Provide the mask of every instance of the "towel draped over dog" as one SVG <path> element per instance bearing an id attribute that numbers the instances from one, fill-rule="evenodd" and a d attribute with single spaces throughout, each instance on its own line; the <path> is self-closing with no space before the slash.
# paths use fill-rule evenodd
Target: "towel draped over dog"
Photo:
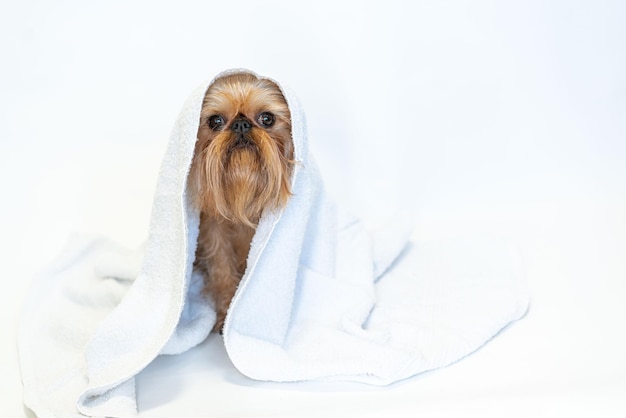
<path id="1" fill-rule="evenodd" d="M 292 93 L 281 87 L 290 107 L 296 165 L 292 178 L 292 196 L 285 208 L 263 214 L 251 244 L 247 268 L 229 308 L 223 332 L 225 348 L 234 366 L 252 379 L 283 382 L 307 380 L 344 380 L 384 385 L 449 364 L 473 352 L 511 322 L 524 315 L 529 299 L 515 262 L 504 247 L 411 241 L 407 223 L 399 220 L 374 232 L 367 230 L 362 222 L 337 207 L 326 193 L 320 175 L 308 147 L 304 113 Z M 18 341 L 25 405 L 41 418 L 92 416 L 127 417 L 136 414 L 134 377 L 158 355 L 181 353 L 205 340 L 216 318 L 210 302 L 201 297 L 202 277 L 192 270 L 200 217 L 189 202 L 187 177 L 194 151 L 203 97 L 210 82 L 191 93 L 175 124 L 159 174 L 147 240 L 143 249 L 131 252 L 101 237 L 73 240 L 56 264 L 36 280 L 24 307 Z"/>

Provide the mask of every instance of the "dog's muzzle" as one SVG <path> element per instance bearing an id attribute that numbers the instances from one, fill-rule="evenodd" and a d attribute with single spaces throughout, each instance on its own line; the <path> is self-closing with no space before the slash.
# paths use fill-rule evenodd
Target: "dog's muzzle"
<path id="1" fill-rule="evenodd" d="M 255 145 L 254 142 L 245 135 L 242 134 L 237 137 L 234 142 L 232 146 L 233 149 L 250 147 Z"/>
<path id="2" fill-rule="evenodd" d="M 250 121 L 244 118 L 239 118 L 232 122 L 231 130 L 237 134 L 235 140 L 232 145 L 232 149 L 243 148 L 253 146 L 254 142 L 251 140 L 247 134 L 252 128 L 252 125 Z"/>

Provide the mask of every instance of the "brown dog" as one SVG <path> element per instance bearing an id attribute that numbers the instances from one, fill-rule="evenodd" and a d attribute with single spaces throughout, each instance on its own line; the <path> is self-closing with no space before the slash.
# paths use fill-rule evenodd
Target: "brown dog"
<path id="1" fill-rule="evenodd" d="M 272 210 L 284 206 L 290 196 L 290 181 L 293 163 L 290 114 L 286 100 L 276 84 L 248 73 L 234 73 L 217 79 L 207 90 L 203 103 L 196 146 L 189 177 L 189 188 L 193 201 L 200 213 L 200 228 L 195 265 L 204 275 L 205 292 L 212 300 L 218 316 L 213 331 L 221 330 L 230 302 L 245 271 L 250 244 L 260 217 L 265 210 Z"/>

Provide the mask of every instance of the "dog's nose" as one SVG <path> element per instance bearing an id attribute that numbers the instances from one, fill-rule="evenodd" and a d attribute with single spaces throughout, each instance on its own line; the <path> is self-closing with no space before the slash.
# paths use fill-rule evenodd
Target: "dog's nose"
<path id="1" fill-rule="evenodd" d="M 231 128 L 235 133 L 242 134 L 246 133 L 250 130 L 252 126 L 251 124 L 248 120 L 244 119 L 238 119 L 233 122 Z"/>

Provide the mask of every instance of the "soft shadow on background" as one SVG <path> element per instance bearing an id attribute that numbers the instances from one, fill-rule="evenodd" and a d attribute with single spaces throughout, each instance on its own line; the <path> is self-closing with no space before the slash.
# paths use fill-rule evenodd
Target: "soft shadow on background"
<path id="1" fill-rule="evenodd" d="M 242 384 L 214 339 L 201 346 L 222 363 L 195 373 L 161 358 L 140 377 L 146 389 L 138 394 L 148 417 L 173 416 L 177 400 L 219 402 L 220 416 L 243 416 L 250 410 L 270 416 L 380 416 L 391 411 L 400 416 L 623 416 L 626 412 L 626 344 L 623 323 L 626 313 L 626 157 L 626 5 L 621 1 L 439 2 L 342 2 L 322 0 L 305 4 L 283 1 L 83 2 L 26 1 L 0 4 L 0 183 L 4 196 L 0 209 L 0 246 L 5 288 L 0 294 L 0 370 L 0 416 L 24 417 L 14 337 L 21 303 L 33 275 L 51 262 L 74 230 L 104 234 L 133 248 L 144 240 L 159 163 L 172 125 L 185 98 L 195 86 L 226 68 L 245 67 L 278 80 L 296 91 L 307 113 L 310 141 L 330 192 L 372 225 L 404 208 L 415 217 L 415 236 L 422 239 L 489 237 L 512 243 L 520 252 L 533 296 L 533 307 L 527 317 L 477 353 L 448 369 L 383 392 L 319 393 Z M 169 378 L 183 387 L 168 393 L 164 403 L 153 381 Z M 221 394 L 213 401 L 191 386 L 205 382 Z M 181 362 L 199 358 L 203 351 L 192 351 Z"/>

